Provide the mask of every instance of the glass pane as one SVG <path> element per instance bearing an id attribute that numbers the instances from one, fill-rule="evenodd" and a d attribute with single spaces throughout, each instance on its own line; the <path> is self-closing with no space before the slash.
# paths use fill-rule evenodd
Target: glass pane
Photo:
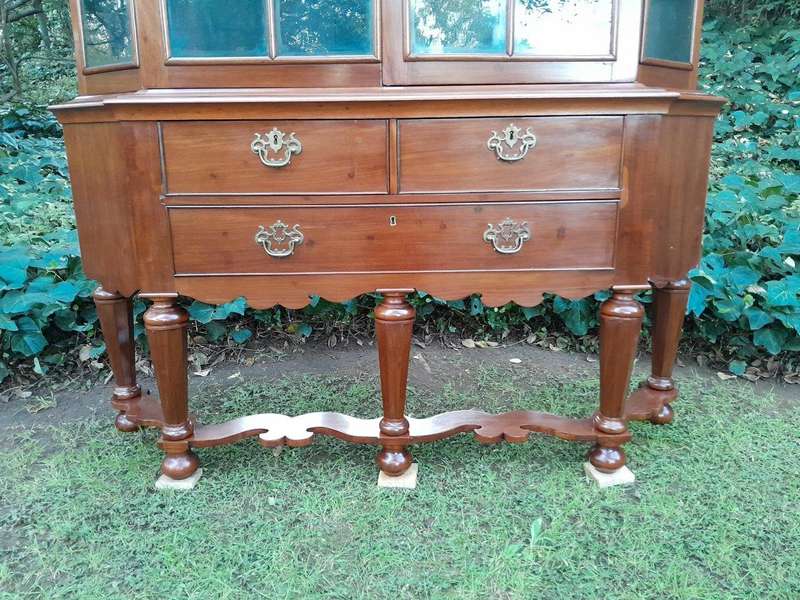
<path id="1" fill-rule="evenodd" d="M 167 12 L 171 57 L 239 57 L 268 56 L 267 32 L 265 6 L 265 0 L 171 0 L 167 0 Z"/>
<path id="2" fill-rule="evenodd" d="M 589 56 L 610 55 L 612 46 L 613 18 L 613 0 L 516 0 L 515 15 L 515 54 L 546 56 Z"/>
<path id="3" fill-rule="evenodd" d="M 505 54 L 507 43 L 507 0 L 410 0 L 411 14 L 411 36 L 412 54 L 423 55 L 462 54 Z"/>
<path id="4" fill-rule="evenodd" d="M 133 63 L 133 59 L 131 22 L 130 7 L 127 0 L 81 0 L 81 11 L 86 68 Z"/>
<path id="5" fill-rule="evenodd" d="M 644 56 L 649 58 L 687 63 L 692 63 L 692 49 L 694 34 L 695 0 L 650 0 L 647 19 L 645 47 Z"/>
<path id="6" fill-rule="evenodd" d="M 374 55 L 374 0 L 339 0 L 335 2 L 328 0 L 275 0 L 278 55 L 291 56 L 362 55 Z"/>

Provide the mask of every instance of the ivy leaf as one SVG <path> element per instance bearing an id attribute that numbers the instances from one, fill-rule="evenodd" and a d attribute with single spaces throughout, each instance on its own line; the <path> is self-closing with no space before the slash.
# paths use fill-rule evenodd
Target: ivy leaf
<path id="1" fill-rule="evenodd" d="M 29 164 L 21 164 L 12 169 L 9 173 L 10 176 L 18 180 L 35 186 L 42 182 L 44 178 L 39 167 L 37 165 Z"/>
<path id="2" fill-rule="evenodd" d="M 352 299 L 342 304 L 348 314 L 352 315 L 356 315 L 358 311 L 358 304 L 356 299 Z"/>
<path id="3" fill-rule="evenodd" d="M 38 325 L 30 317 L 22 317 L 17 322 L 18 331 L 11 335 L 11 349 L 16 352 L 26 357 L 31 357 L 36 355 L 43 351 L 47 345 L 47 341 L 42 334 Z"/>
<path id="4" fill-rule="evenodd" d="M 11 318 L 4 314 L 0 313 L 0 330 L 13 331 L 18 331 L 18 327 L 15 321 L 11 319 Z"/>
<path id="5" fill-rule="evenodd" d="M 4 290 L 19 289 L 23 287 L 27 277 L 27 270 L 8 265 L 0 265 L 0 290 Z"/>
<path id="6" fill-rule="evenodd" d="M 790 229 L 785 234 L 782 243 L 777 250 L 783 254 L 796 254 L 800 255 L 800 229 Z"/>
<path id="7" fill-rule="evenodd" d="M 693 285 L 690 292 L 687 309 L 688 314 L 693 314 L 697 317 L 700 317 L 706 309 L 707 305 L 707 299 L 712 295 L 712 291 L 700 285 Z"/>
<path id="8" fill-rule="evenodd" d="M 732 361 L 729 365 L 729 371 L 734 374 L 738 376 L 742 376 L 746 372 L 747 364 L 745 361 Z"/>
<path id="9" fill-rule="evenodd" d="M 781 280 L 767 282 L 766 286 L 767 292 L 767 302 L 770 307 L 800 307 L 800 277 L 795 278 L 787 277 Z"/>
<path id="10" fill-rule="evenodd" d="M 522 312 L 526 320 L 530 320 L 538 316 L 541 316 L 544 312 L 544 307 L 540 305 L 533 307 L 523 307 Z"/>
<path id="11" fill-rule="evenodd" d="M 207 335 L 210 341 L 218 341 L 222 339 L 225 335 L 227 330 L 226 330 L 225 326 L 215 321 L 212 321 L 206 324 L 206 329 Z"/>
<path id="12" fill-rule="evenodd" d="M 727 278 L 731 285 L 739 292 L 746 290 L 750 286 L 760 281 L 761 275 L 748 267 L 738 266 L 730 270 L 727 275 Z"/>
<path id="13" fill-rule="evenodd" d="M 586 335 L 593 320 L 593 310 L 589 303 L 584 299 L 574 301 L 556 297 L 554 301 L 554 309 L 571 333 L 578 336 Z"/>
<path id="14" fill-rule="evenodd" d="M 470 301 L 470 316 L 476 316 L 480 315 L 484 313 L 484 307 L 480 298 L 476 296 L 473 296 Z"/>
<path id="15" fill-rule="evenodd" d="M 748 320 L 750 329 L 754 331 L 760 329 L 776 320 L 771 315 L 760 309 L 753 307 L 745 309 L 744 314 Z"/>
<path id="16" fill-rule="evenodd" d="M 188 308 L 188 313 L 192 319 L 202 324 L 207 324 L 214 320 L 215 307 L 195 300 Z"/>
<path id="17" fill-rule="evenodd" d="M 40 276 L 30 282 L 27 288 L 27 292 L 49 293 L 55 285 L 55 279 L 51 276 Z"/>
<path id="18" fill-rule="evenodd" d="M 69 281 L 64 281 L 55 285 L 49 295 L 54 299 L 64 303 L 70 303 L 74 301 L 80 289 L 73 283 Z"/>
<path id="19" fill-rule="evenodd" d="M 753 341 L 757 346 L 765 348 L 770 354 L 775 355 L 779 354 L 782 350 L 784 342 L 789 337 L 785 330 L 770 327 L 757 330 L 753 337 Z"/>
<path id="20" fill-rule="evenodd" d="M 246 308 L 246 303 L 245 298 L 241 297 L 231 302 L 220 306 L 214 311 L 214 320 L 223 320 L 227 318 L 232 314 L 244 315 Z"/>
<path id="21" fill-rule="evenodd" d="M 238 344 L 242 344 L 249 340 L 253 336 L 253 332 L 249 329 L 237 329 L 230 335 L 233 341 Z"/>
<path id="22" fill-rule="evenodd" d="M 0 300 L 0 311 L 9 314 L 21 314 L 29 312 L 35 305 L 44 305 L 52 303 L 49 295 L 40 293 L 26 293 L 18 291 L 12 291 L 5 294 Z"/>
<path id="23" fill-rule="evenodd" d="M 788 328 L 793 329 L 800 335 L 800 310 L 792 313 L 788 313 L 776 312 L 774 317 L 781 322 L 784 326 Z"/>

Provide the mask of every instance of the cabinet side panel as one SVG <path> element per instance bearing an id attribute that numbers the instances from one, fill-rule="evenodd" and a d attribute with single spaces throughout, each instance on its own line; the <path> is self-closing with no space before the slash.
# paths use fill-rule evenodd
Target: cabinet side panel
<path id="1" fill-rule="evenodd" d="M 161 153 L 158 126 L 155 122 L 124 122 L 119 124 L 121 145 L 127 158 L 126 171 L 126 187 L 130 201 L 136 253 L 136 267 L 141 291 L 155 293 L 162 292 L 171 293 L 174 289 L 172 248 L 167 211 L 161 200 L 163 191 L 162 180 Z"/>
<path id="2" fill-rule="evenodd" d="M 632 116 L 626 118 L 623 175 L 624 192 L 620 216 L 617 262 L 617 285 L 642 284 L 649 280 L 661 281 L 682 279 L 699 261 L 704 220 L 711 144 L 714 121 L 712 117 L 680 117 Z"/>
<path id="3" fill-rule="evenodd" d="M 65 125 L 64 130 L 83 265 L 87 276 L 100 281 L 106 289 L 130 296 L 138 288 L 136 274 L 134 239 L 132 233 L 132 217 L 129 200 L 125 188 L 125 173 L 126 165 L 119 145 L 117 125 L 110 124 L 95 124 Z"/>
<path id="4" fill-rule="evenodd" d="M 664 151 L 660 157 L 659 172 L 663 194 L 659 204 L 660 212 L 657 230 L 659 234 L 655 241 L 659 250 L 651 278 L 656 281 L 665 280 L 671 281 L 685 277 L 687 272 L 696 266 L 700 260 L 709 174 L 711 146 L 715 119 L 710 117 L 664 117 Z"/>

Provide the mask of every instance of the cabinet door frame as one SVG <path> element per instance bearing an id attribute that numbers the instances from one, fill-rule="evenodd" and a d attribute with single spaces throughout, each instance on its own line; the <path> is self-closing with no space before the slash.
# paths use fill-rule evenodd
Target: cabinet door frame
<path id="1" fill-rule="evenodd" d="M 72 0 L 73 29 L 75 33 L 75 44 L 77 53 L 79 72 L 84 75 L 103 73 L 136 69 L 140 67 L 136 11 L 135 0 L 125 0 L 128 9 L 131 59 L 127 62 L 93 66 L 88 66 L 83 15 L 83 0 Z"/>
<path id="2" fill-rule="evenodd" d="M 635 82 L 640 54 L 639 44 L 642 18 L 642 0 L 613 0 L 612 41 L 609 54 L 596 56 L 556 56 L 512 55 L 513 40 L 511 34 L 514 0 L 509 1 L 508 46 L 506 56 L 462 54 L 442 56 L 416 56 L 411 53 L 410 0 L 382 0 L 383 58 L 383 85 L 531 84 L 540 83 L 586 83 Z"/>
<path id="3" fill-rule="evenodd" d="M 275 0 L 264 0 L 267 56 L 179 57 L 172 56 L 167 5 L 168 0 L 159 0 L 164 54 L 164 65 L 209 65 L 288 64 L 361 63 L 379 63 L 381 59 L 381 0 L 371 0 L 373 7 L 373 31 L 372 40 L 373 50 L 372 54 L 356 55 L 318 55 L 282 56 L 278 54 L 278 48 Z"/>
<path id="4" fill-rule="evenodd" d="M 700 48 L 705 4 L 704 0 L 695 0 L 695 19 L 693 37 L 691 63 L 685 63 L 655 59 L 651 59 L 645 56 L 646 28 L 646 12 L 643 14 L 639 72 L 637 78 L 639 82 L 645 85 L 664 87 L 674 89 L 684 89 L 693 90 L 697 88 L 699 63 L 700 59 Z M 649 9 L 650 0 L 643 0 L 645 6 Z"/>
<path id="5" fill-rule="evenodd" d="M 150 89 L 179 88 L 193 89 L 200 88 L 283 88 L 332 87 L 371 87 L 380 86 L 381 76 L 380 47 L 380 31 L 376 28 L 375 57 L 352 57 L 348 60 L 341 57 L 287 57 L 275 59 L 267 57 L 256 57 L 190 58 L 170 59 L 167 44 L 165 11 L 162 0 L 134 0 L 138 5 L 138 15 L 140 30 L 152 33 L 141 48 L 142 76 L 142 87 Z M 376 0 L 376 23 L 380 23 L 380 0 Z"/>
<path id="6" fill-rule="evenodd" d="M 675 61 L 671 60 L 648 57 L 646 53 L 646 44 L 648 32 L 648 21 L 651 4 L 651 0 L 644 0 L 645 6 L 642 19 L 642 34 L 641 53 L 640 60 L 641 64 L 674 69 L 678 69 L 690 71 L 695 69 L 699 60 L 699 53 L 700 37 L 702 29 L 703 7 L 703 0 L 692 0 L 694 4 L 692 32 L 692 39 L 689 62 Z"/>

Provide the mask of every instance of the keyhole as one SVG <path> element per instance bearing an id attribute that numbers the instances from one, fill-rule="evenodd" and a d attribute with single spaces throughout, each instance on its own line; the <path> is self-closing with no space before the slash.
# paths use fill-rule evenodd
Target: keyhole
<path id="1" fill-rule="evenodd" d="M 397 217 L 395 216 L 390 216 L 389 221 L 389 223 L 391 227 L 395 227 L 397 224 Z"/>

